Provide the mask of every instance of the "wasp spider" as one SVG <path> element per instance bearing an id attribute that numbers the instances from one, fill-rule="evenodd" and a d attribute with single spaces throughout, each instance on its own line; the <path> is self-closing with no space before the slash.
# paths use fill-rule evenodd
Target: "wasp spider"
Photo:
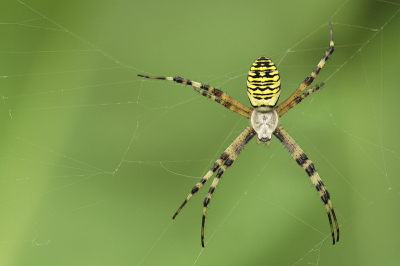
<path id="1" fill-rule="evenodd" d="M 317 85 L 303 93 L 302 92 L 311 84 L 334 50 L 333 32 L 331 24 L 329 21 L 330 33 L 330 45 L 315 69 L 300 85 L 290 97 L 276 107 L 280 94 L 281 86 L 280 77 L 276 65 L 268 58 L 264 56 L 259 57 L 252 65 L 248 74 L 247 83 L 247 93 L 253 109 L 243 105 L 225 93 L 213 87 L 179 77 L 161 77 L 142 75 L 137 75 L 145 78 L 167 80 L 189 85 L 202 95 L 219 103 L 229 109 L 249 119 L 250 123 L 246 128 L 222 154 L 207 173 L 192 189 L 190 193 L 176 212 L 173 217 L 174 219 L 190 199 L 206 182 L 215 172 L 217 172 L 204 201 L 201 232 L 201 243 L 204 248 L 204 230 L 206 211 L 212 197 L 214 191 L 224 171 L 231 166 L 239 154 L 253 137 L 257 135 L 259 143 L 261 141 L 268 145 L 273 135 L 282 143 L 289 152 L 293 158 L 306 172 L 310 178 L 325 206 L 330 225 L 331 233 L 333 240 L 333 244 L 335 244 L 335 238 L 331 215 L 332 214 L 335 224 L 337 235 L 337 241 L 339 241 L 339 227 L 329 194 L 319 175 L 316 171 L 314 165 L 299 146 L 289 135 L 278 122 L 279 118 L 309 95 L 323 86 L 323 83 Z"/>

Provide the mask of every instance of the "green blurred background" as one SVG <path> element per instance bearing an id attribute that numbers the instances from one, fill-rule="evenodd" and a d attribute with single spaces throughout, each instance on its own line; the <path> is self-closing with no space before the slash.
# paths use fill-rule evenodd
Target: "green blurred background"
<path id="1" fill-rule="evenodd" d="M 399 48 L 400 5 L 398 1 L 78 1 L 21 1 L 3 0 L 0 12 L 0 121 L 0 265 L 400 265 L 400 175 L 399 108 Z M 275 138 L 268 148 L 253 140 L 223 176 L 211 202 L 206 221 L 206 249 L 201 249 L 200 238 L 202 202 L 208 187 L 201 190 L 173 221 L 171 217 L 195 184 L 225 149 L 248 124 L 247 120 L 194 92 L 191 88 L 169 82 L 145 80 L 135 74 L 180 76 L 216 86 L 248 106 L 245 88 L 247 72 L 252 62 L 261 55 L 269 56 L 279 67 L 282 83 L 281 100 L 289 96 L 297 86 L 316 66 L 329 44 L 328 20 L 334 25 L 335 52 L 316 80 L 326 85 L 283 117 L 280 122 L 313 161 L 331 195 L 341 229 L 341 241 L 332 247 L 329 225 L 324 207 L 308 177 Z"/>

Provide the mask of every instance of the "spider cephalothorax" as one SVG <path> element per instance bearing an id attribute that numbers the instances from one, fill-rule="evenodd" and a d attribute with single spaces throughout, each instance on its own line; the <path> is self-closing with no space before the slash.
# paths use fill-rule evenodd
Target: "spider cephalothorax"
<path id="1" fill-rule="evenodd" d="M 275 130 L 278 124 L 278 115 L 276 111 L 274 110 L 263 112 L 261 112 L 256 109 L 254 109 L 252 113 L 250 121 L 253 128 L 256 132 L 258 136 L 258 140 L 265 142 L 268 146 L 269 144 L 270 139 L 271 141 L 272 134 Z"/>
<path id="2" fill-rule="evenodd" d="M 323 83 L 317 85 L 303 93 L 304 90 L 311 84 L 334 50 L 333 33 L 331 24 L 329 21 L 330 33 L 330 45 L 315 69 L 300 85 L 291 96 L 282 103 L 276 106 L 280 95 L 281 84 L 279 74 L 276 66 L 270 59 L 264 56 L 259 57 L 252 65 L 250 69 L 247 81 L 247 91 L 252 108 L 250 108 L 240 103 L 225 93 L 213 87 L 179 77 L 161 77 L 142 75 L 137 75 L 145 78 L 167 80 L 179 83 L 190 85 L 202 95 L 219 103 L 231 110 L 249 119 L 250 123 L 246 128 L 232 143 L 222 154 L 207 173 L 192 189 L 190 193 L 176 212 L 173 217 L 174 219 L 190 199 L 206 182 L 215 172 L 217 172 L 209 190 L 203 203 L 203 212 L 201 232 L 201 243 L 204 248 L 204 230 L 206 211 L 212 196 L 221 176 L 227 168 L 231 166 L 239 154 L 254 136 L 258 134 L 258 140 L 264 142 L 268 145 L 273 134 L 281 142 L 295 160 L 306 172 L 309 176 L 319 195 L 324 204 L 329 220 L 333 244 L 335 244 L 335 239 L 334 230 L 332 222 L 332 215 L 334 220 L 337 234 L 336 241 L 339 241 L 339 227 L 333 207 L 330 199 L 330 195 L 316 171 L 313 163 L 308 158 L 303 151 L 278 122 L 278 118 L 280 117 L 310 94 L 322 87 Z"/>

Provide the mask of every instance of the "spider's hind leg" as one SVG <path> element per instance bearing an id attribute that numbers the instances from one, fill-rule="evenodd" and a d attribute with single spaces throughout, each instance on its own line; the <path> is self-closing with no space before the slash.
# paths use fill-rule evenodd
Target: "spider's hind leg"
<path id="1" fill-rule="evenodd" d="M 322 58 L 315 69 L 312 72 L 299 86 L 292 95 L 283 102 L 277 106 L 277 111 L 280 115 L 281 117 L 280 110 L 281 110 L 285 109 L 291 102 L 311 84 L 325 64 L 326 62 L 334 51 L 334 47 L 333 32 L 331 22 L 329 22 L 330 34 L 330 41 L 329 45 L 330 45 Z"/>
<path id="2" fill-rule="evenodd" d="M 223 105 L 227 108 L 247 118 L 251 116 L 252 109 L 242 104 L 228 95 L 222 91 L 211 86 L 207 85 L 194 81 L 180 77 L 173 77 L 151 76 L 138 74 L 138 76 L 150 79 L 157 79 L 162 80 L 173 81 L 177 83 L 189 85 L 194 87 L 194 89 L 204 96 L 213 100 Z"/>

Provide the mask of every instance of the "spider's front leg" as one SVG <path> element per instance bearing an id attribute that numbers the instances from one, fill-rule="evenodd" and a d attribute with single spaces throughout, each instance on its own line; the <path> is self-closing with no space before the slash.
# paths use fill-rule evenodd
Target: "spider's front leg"
<path id="1" fill-rule="evenodd" d="M 249 125 L 231 144 L 222 154 L 219 159 L 215 162 L 213 166 L 207 173 L 192 189 L 190 193 L 185 200 L 181 205 L 174 215 L 173 218 L 174 219 L 194 194 L 199 191 L 199 190 L 213 174 L 217 171 L 221 164 L 225 162 L 229 157 L 236 149 L 243 139 L 251 132 L 252 129 Z"/>
<path id="2" fill-rule="evenodd" d="M 173 216 L 173 220 L 177 216 L 182 209 L 194 194 L 199 191 L 199 190 L 214 173 L 217 172 L 216 176 L 213 181 L 209 191 L 204 201 L 203 216 L 202 222 L 201 237 L 202 246 L 204 247 L 204 230 L 206 210 L 215 189 L 221 176 L 227 168 L 231 166 L 234 161 L 245 146 L 256 134 L 251 125 L 249 125 L 232 143 L 224 152 L 208 172 L 192 189 L 190 193 Z M 224 164 L 221 166 L 222 162 Z"/>
<path id="3" fill-rule="evenodd" d="M 204 248 L 204 234 L 205 220 L 207 208 L 208 204 L 209 204 L 216 187 L 222 175 L 226 169 L 230 167 L 247 144 L 256 134 L 255 130 L 254 130 L 250 124 L 241 135 L 242 137 L 239 136 L 233 143 L 237 142 L 238 145 L 226 160 L 224 164 L 220 167 L 214 179 L 205 199 L 204 198 L 203 206 L 204 204 L 203 211 L 201 238 L 202 245 Z"/>
<path id="4" fill-rule="evenodd" d="M 276 129 L 273 134 L 278 138 L 285 147 L 300 166 L 307 172 L 321 199 L 324 202 L 330 224 L 331 232 L 333 240 L 333 244 L 335 244 L 334 228 L 332 223 L 331 212 L 335 223 L 337 235 L 337 241 L 339 241 L 339 228 L 335 213 L 330 199 L 330 195 L 322 181 L 319 175 L 316 171 L 313 163 L 308 158 L 303 151 L 297 144 L 283 128 L 279 123 Z"/>

